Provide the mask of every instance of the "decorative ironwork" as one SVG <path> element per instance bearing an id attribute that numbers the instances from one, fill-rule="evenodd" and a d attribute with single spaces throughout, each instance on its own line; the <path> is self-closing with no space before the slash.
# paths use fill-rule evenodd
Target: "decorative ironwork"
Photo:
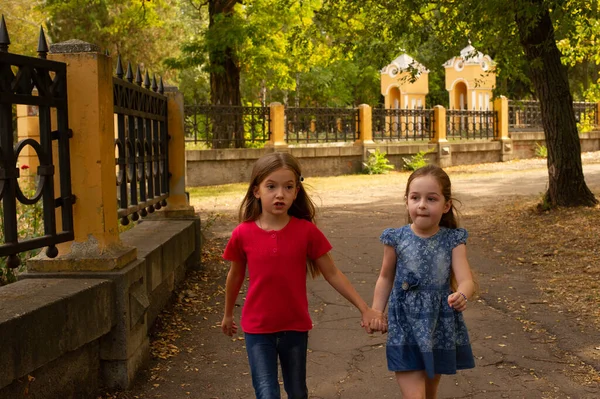
<path id="1" fill-rule="evenodd" d="M 360 134 L 359 129 L 359 116 L 358 109 L 348 108 L 286 108 L 285 113 L 285 139 L 287 143 L 312 143 L 335 142 L 352 142 L 358 139 Z"/>
<path id="2" fill-rule="evenodd" d="M 270 108 L 259 106 L 234 106 L 199 104 L 185 105 L 185 130 L 186 142 L 199 143 L 204 145 L 208 148 L 242 148 L 269 141 L 270 137 Z"/>
<path id="3" fill-rule="evenodd" d="M 509 100 L 509 128 L 514 130 L 543 129 L 541 110 L 539 101 L 531 100 L 525 101 Z M 598 114 L 597 103 L 591 102 L 573 102 L 573 107 L 576 121 L 579 125 L 579 129 L 591 129 L 600 125 L 600 122 Z"/>
<path id="4" fill-rule="evenodd" d="M 434 113 L 433 110 L 417 109 L 394 109 L 374 108 L 372 112 L 373 118 L 373 141 L 391 141 L 424 140 L 429 140 L 433 138 Z"/>
<path id="5" fill-rule="evenodd" d="M 114 111 L 117 123 L 115 145 L 116 149 L 117 183 L 118 216 L 124 226 L 129 223 L 129 215 L 135 221 L 164 206 L 169 195 L 168 144 L 169 137 L 167 127 L 167 99 L 164 95 L 162 77 L 158 86 L 154 76 L 151 82 L 147 70 L 142 88 L 141 72 L 138 65 L 134 84 L 132 68 L 129 62 L 124 76 L 120 55 L 117 64 L 117 77 L 113 78 Z"/>
<path id="6" fill-rule="evenodd" d="M 542 128 L 542 121 L 540 105 L 538 101 L 518 101 L 508 100 L 509 112 L 509 128 L 522 130 Z"/>
<path id="7" fill-rule="evenodd" d="M 496 137 L 497 115 L 497 111 L 456 110 L 448 110 L 446 114 L 447 134 L 447 139 L 492 139 Z"/>
<path id="8" fill-rule="evenodd" d="M 46 255 L 51 258 L 58 255 L 56 244 L 73 240 L 73 204 L 76 200 L 71 191 L 70 154 L 69 143 L 72 133 L 68 126 L 66 64 L 45 59 L 48 51 L 43 30 L 40 31 L 38 50 L 39 58 L 30 57 L 8 53 L 10 42 L 3 15 L 0 24 L 0 197 L 2 201 L 2 212 L 3 222 L 2 231 L 4 242 L 0 247 L 0 256 L 8 256 L 7 266 L 13 268 L 20 264 L 18 253 L 46 247 Z M 29 138 L 18 141 L 12 126 L 13 112 L 13 105 L 23 105 L 34 106 L 38 108 L 40 135 L 39 141 Z M 43 210 L 43 236 L 23 239 L 20 235 L 20 227 L 17 212 L 18 206 L 35 207 L 41 203 Z M 40 162 L 33 180 L 32 196 L 28 197 L 28 190 L 21 186 L 25 184 L 25 176 L 21 176 L 21 170 L 29 169 L 29 165 L 18 165 L 18 158 L 26 147 L 30 148 Z M 55 173 L 58 169 L 59 176 L 59 197 L 55 199 Z M 56 208 L 60 208 L 61 231 L 57 232 Z M 55 143 L 58 150 L 58 164 L 53 160 L 53 147 Z M 51 127 L 54 123 L 57 129 L 53 131 Z"/>

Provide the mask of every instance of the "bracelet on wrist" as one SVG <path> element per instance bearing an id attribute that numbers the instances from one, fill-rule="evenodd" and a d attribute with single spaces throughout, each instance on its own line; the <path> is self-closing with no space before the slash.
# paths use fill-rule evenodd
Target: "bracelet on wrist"
<path id="1" fill-rule="evenodd" d="M 468 302 L 468 298 L 467 297 L 464 293 L 460 292 L 457 292 L 464 298 L 465 302 Z"/>

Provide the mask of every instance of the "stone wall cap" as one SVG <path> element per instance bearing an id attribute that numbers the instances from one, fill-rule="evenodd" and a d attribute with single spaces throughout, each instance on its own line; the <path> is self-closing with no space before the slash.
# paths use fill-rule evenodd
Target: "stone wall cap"
<path id="1" fill-rule="evenodd" d="M 179 92 L 179 90 L 177 86 L 169 85 L 164 85 L 164 92 Z"/>
<path id="2" fill-rule="evenodd" d="M 81 40 L 75 39 L 70 40 L 50 45 L 50 53 L 75 53 L 96 52 L 100 52 L 100 48 L 98 45 L 89 43 Z"/>

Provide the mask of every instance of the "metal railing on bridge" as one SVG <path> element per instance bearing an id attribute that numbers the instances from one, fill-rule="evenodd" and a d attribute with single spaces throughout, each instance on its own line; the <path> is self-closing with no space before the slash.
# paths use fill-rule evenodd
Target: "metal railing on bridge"
<path id="1" fill-rule="evenodd" d="M 0 197 L 2 201 L 2 243 L 0 247 L 0 256 L 8 256 L 7 267 L 16 268 L 20 263 L 19 253 L 45 247 L 47 257 L 56 257 L 58 253 L 56 244 L 73 240 L 73 205 L 75 199 L 71 191 L 71 177 L 69 139 L 73 136 L 68 123 L 67 98 L 67 67 L 65 63 L 47 60 L 48 49 L 43 29 L 40 33 L 38 49 L 39 58 L 8 53 L 10 42 L 3 15 L 0 24 Z M 27 138 L 18 141 L 12 123 L 15 105 L 25 105 L 37 107 L 39 122 L 39 141 Z M 32 221 L 18 216 L 19 210 L 22 214 L 33 207 L 38 207 L 42 204 L 43 236 L 22 237 Z M 19 165 L 18 159 L 27 147 L 39 161 L 39 166 L 30 179 L 24 175 L 29 165 Z M 59 173 L 58 190 L 55 190 L 55 173 Z M 53 148 L 56 144 L 57 159 L 53 159 Z M 59 218 L 55 211 L 60 208 Z M 57 223 L 62 227 L 57 229 Z"/>

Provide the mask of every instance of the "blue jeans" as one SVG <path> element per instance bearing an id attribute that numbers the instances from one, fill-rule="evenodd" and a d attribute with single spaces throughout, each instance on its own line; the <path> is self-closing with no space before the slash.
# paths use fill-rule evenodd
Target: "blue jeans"
<path id="1" fill-rule="evenodd" d="M 251 334 L 245 333 L 245 338 L 253 385 L 257 399 L 281 399 L 278 377 L 278 358 L 281 365 L 284 387 L 289 399 L 308 399 L 308 391 L 306 383 L 306 369 L 308 332 L 285 331 L 268 334 Z"/>

